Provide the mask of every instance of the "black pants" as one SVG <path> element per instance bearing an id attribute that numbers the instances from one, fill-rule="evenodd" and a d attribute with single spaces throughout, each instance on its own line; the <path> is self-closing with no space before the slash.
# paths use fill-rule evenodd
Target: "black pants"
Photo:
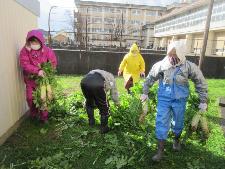
<path id="1" fill-rule="evenodd" d="M 94 108 L 95 106 L 96 105 L 99 110 L 101 115 L 106 116 L 110 115 L 109 114 L 109 106 L 104 86 L 104 79 L 100 74 L 96 73 L 92 74 L 87 74 L 81 81 L 81 88 L 84 95 L 86 99 L 86 107 Z"/>

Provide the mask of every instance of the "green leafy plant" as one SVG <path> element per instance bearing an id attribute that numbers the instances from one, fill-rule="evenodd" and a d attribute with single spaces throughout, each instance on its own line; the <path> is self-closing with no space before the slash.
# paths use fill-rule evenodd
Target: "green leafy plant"
<path id="1" fill-rule="evenodd" d="M 54 94 L 54 88 L 56 88 L 55 71 L 55 70 L 52 66 L 51 62 L 45 62 L 40 65 L 40 68 L 45 72 L 45 76 L 43 77 L 38 76 L 36 77 L 37 89 L 33 92 L 34 102 L 34 103 L 38 109 L 43 110 L 50 110 L 53 102 Z"/>

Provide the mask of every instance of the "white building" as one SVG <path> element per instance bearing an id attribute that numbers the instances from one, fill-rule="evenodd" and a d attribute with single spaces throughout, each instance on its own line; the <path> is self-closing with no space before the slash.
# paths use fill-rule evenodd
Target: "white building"
<path id="1" fill-rule="evenodd" d="M 194 53 L 199 54 L 201 50 L 203 41 L 203 32 L 205 28 L 205 25 L 208 12 L 208 1 L 201 0 L 193 3 L 182 8 L 175 10 L 168 14 L 163 16 L 159 19 L 155 21 L 154 35 L 156 38 L 154 44 L 155 47 L 167 47 L 168 43 L 172 40 L 187 39 L 188 53 Z M 225 56 L 225 0 L 215 0 L 212 13 L 210 29 L 207 48 L 206 53 L 208 55 L 216 55 Z"/>
<path id="2" fill-rule="evenodd" d="M 157 6 L 140 5 L 134 4 L 129 4 L 104 2 L 87 1 L 79 0 L 75 0 L 75 3 L 78 9 L 80 16 L 80 22 L 78 22 L 81 26 L 81 30 L 79 34 L 83 34 L 83 39 L 88 40 L 88 44 L 92 45 L 101 46 L 120 46 L 121 43 L 123 47 L 126 46 L 130 46 L 134 42 L 141 43 L 141 36 L 140 31 L 143 25 L 147 24 L 158 18 L 163 15 L 166 9 L 165 7 Z"/>

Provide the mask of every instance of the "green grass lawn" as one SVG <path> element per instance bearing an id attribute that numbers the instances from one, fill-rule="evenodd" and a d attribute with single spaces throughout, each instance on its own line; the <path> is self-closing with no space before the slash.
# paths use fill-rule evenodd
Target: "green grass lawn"
<path id="1" fill-rule="evenodd" d="M 84 115 L 78 121 L 73 115 L 69 115 L 63 118 L 57 118 L 50 120 L 49 124 L 43 125 L 36 121 L 32 121 L 28 119 L 22 123 L 21 127 L 10 137 L 4 145 L 0 146 L 0 169 L 7 168 L 21 168 L 66 169 L 111 169 L 118 168 L 141 169 L 147 169 L 151 168 L 159 169 L 163 168 L 168 169 L 201 169 L 205 168 L 210 169 L 214 168 L 217 169 L 224 168 L 225 164 L 225 141 L 223 132 L 220 126 L 220 116 L 218 106 L 218 98 L 225 95 L 225 80 L 208 79 L 210 103 L 207 115 L 209 123 L 210 133 L 209 139 L 205 142 L 200 142 L 199 135 L 195 133 L 188 139 L 186 144 L 183 148 L 181 152 L 174 152 L 172 149 L 172 137 L 170 136 L 166 145 L 165 157 L 163 161 L 159 163 L 153 163 L 151 160 L 152 155 L 155 153 L 156 143 L 154 132 L 154 118 L 150 118 L 150 128 L 151 144 L 142 157 L 127 167 L 126 163 L 130 161 L 135 154 L 130 154 L 132 147 L 139 147 L 138 152 L 142 148 L 137 141 L 126 139 L 125 135 L 129 135 L 129 131 L 121 133 L 121 130 L 113 130 L 106 135 L 102 135 L 98 133 L 99 121 L 95 128 L 90 128 L 87 122 L 87 118 L 83 109 Z M 81 91 L 80 84 L 81 76 L 58 76 L 57 79 L 61 85 L 65 94 L 69 97 L 70 93 Z M 126 93 L 123 86 L 123 78 L 117 78 L 117 85 L 120 93 Z M 150 116 L 155 117 L 155 112 L 151 112 Z"/>
<path id="2" fill-rule="evenodd" d="M 66 92 L 70 93 L 76 91 L 74 92 L 78 91 L 81 91 L 80 84 L 80 83 L 82 76 L 58 76 L 57 79 L 59 83 L 63 88 Z M 119 92 L 122 93 L 126 92 L 124 88 L 124 82 L 122 78 L 118 78 L 116 79 L 117 87 Z"/>

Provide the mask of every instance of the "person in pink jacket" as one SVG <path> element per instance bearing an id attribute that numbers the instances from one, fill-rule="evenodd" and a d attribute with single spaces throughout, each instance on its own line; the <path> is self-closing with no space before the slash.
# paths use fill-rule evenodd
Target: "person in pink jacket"
<path id="1" fill-rule="evenodd" d="M 40 64 L 50 61 L 52 64 L 54 68 L 56 68 L 57 62 L 56 57 L 52 49 L 48 48 L 44 43 L 44 38 L 42 32 L 39 30 L 30 30 L 32 31 L 28 32 L 25 45 L 20 52 L 20 64 L 23 70 L 24 80 L 24 81 L 26 85 L 26 92 L 27 102 L 30 109 L 30 114 L 32 118 L 37 117 L 39 117 L 41 121 L 46 122 L 48 119 L 48 111 L 41 111 L 36 108 L 33 102 L 33 98 L 32 94 L 35 90 L 37 86 L 35 79 L 33 75 L 44 77 L 45 76 L 45 72 L 44 71 L 40 69 Z"/>

